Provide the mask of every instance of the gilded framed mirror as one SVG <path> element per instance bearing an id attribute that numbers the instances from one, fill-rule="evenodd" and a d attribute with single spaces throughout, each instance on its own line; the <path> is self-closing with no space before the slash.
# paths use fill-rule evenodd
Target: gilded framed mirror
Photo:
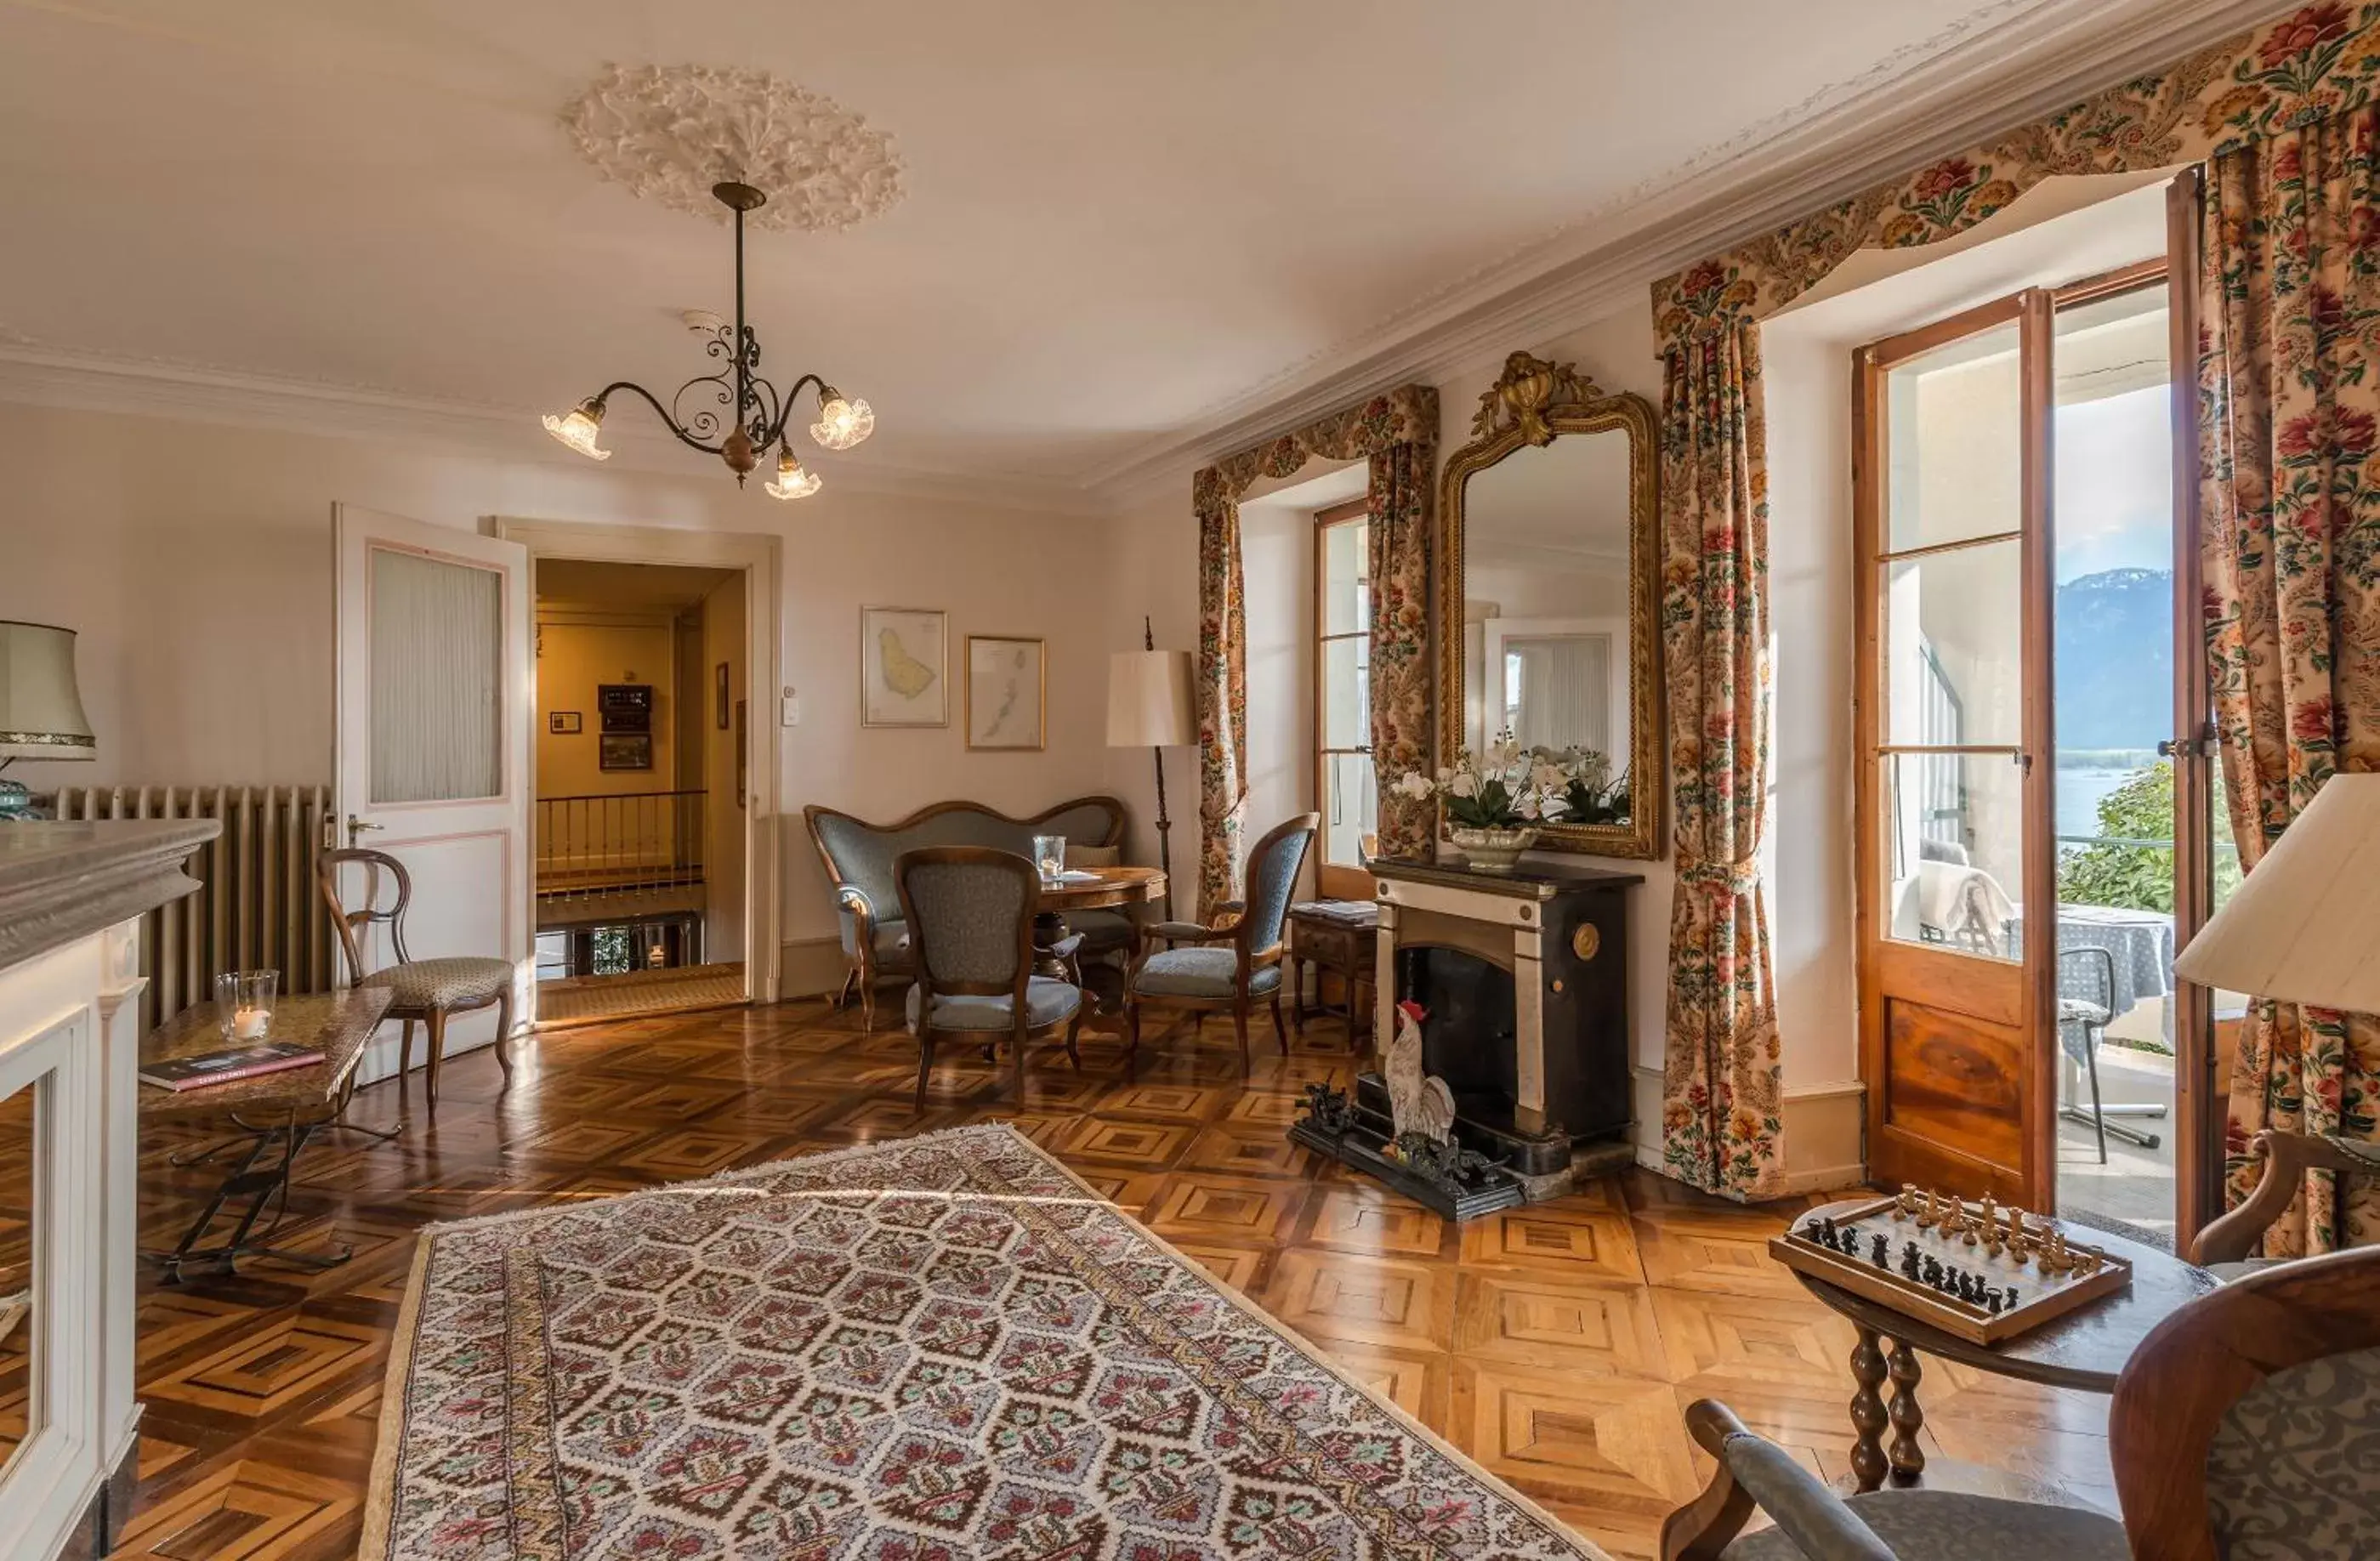
<path id="1" fill-rule="evenodd" d="M 1654 408 L 1641 395 L 1604 393 L 1572 368 L 1515 352 L 1475 415 L 1472 442 L 1451 455 L 1440 480 L 1437 619 L 1441 765 L 1464 747 L 1479 753 L 1504 732 L 1573 772 L 1566 817 L 1541 829 L 1536 848 L 1643 860 L 1659 856 L 1665 789 L 1658 625 L 1658 550 Z"/>

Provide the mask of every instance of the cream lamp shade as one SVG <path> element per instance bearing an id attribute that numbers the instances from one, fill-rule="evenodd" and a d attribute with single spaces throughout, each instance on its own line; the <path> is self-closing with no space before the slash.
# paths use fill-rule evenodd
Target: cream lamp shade
<path id="1" fill-rule="evenodd" d="M 1121 747 L 1187 746 L 1196 742 L 1196 724 L 1193 707 L 1191 658 L 1187 651 L 1137 650 L 1111 654 L 1107 725 L 1107 744 Z"/>
<path id="2" fill-rule="evenodd" d="M 43 624 L 0 620 L 0 759 L 88 760 L 95 758 L 95 739 L 80 703 L 75 676 L 73 631 Z"/>
<path id="3" fill-rule="evenodd" d="M 2203 985 L 2279 1000 L 2359 1013 L 2380 1013 L 2380 774 L 2339 774 L 2332 777 L 2177 959 L 2176 974 Z"/>

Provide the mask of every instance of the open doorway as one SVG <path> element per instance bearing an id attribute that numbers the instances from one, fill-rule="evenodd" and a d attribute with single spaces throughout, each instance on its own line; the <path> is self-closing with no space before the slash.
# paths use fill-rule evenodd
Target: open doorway
<path id="1" fill-rule="evenodd" d="M 538 1010 L 541 1024 L 563 1025 L 741 1003 L 750 994 L 746 966 L 749 688 L 747 577 L 745 570 L 543 557 L 535 560 L 537 702 L 535 840 Z"/>

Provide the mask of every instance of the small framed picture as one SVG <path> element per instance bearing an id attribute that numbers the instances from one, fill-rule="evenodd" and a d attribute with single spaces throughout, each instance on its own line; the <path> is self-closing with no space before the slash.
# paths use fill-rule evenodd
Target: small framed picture
<path id="1" fill-rule="evenodd" d="M 549 712 L 549 732 L 556 734 L 577 734 L 583 732 L 582 712 L 555 710 Z"/>
<path id="2" fill-rule="evenodd" d="M 970 635 L 966 637 L 965 685 L 966 744 L 971 749 L 1042 750 L 1046 741 L 1046 647 L 1042 638 Z"/>
<path id="3" fill-rule="evenodd" d="M 649 770 L 652 768 L 652 739 L 649 732 L 634 733 L 602 733 L 599 739 L 599 768 L 602 770 Z"/>
<path id="4" fill-rule="evenodd" d="M 862 725 L 875 727 L 937 727 L 948 725 L 946 615 L 943 611 L 882 607 L 862 607 L 859 664 Z"/>
<path id="5" fill-rule="evenodd" d="M 716 664 L 714 673 L 715 726 L 717 730 L 727 731 L 731 724 L 731 679 L 729 663 L 722 661 Z"/>

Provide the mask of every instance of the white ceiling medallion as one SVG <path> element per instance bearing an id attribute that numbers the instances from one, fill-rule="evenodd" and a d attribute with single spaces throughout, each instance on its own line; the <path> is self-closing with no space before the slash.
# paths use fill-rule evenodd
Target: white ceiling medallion
<path id="1" fill-rule="evenodd" d="M 577 148 L 603 176 L 676 211 L 726 220 L 711 188 L 723 179 L 746 183 L 769 192 L 769 204 L 748 214 L 752 229 L 843 230 L 889 209 L 901 199 L 903 165 L 890 137 L 832 99 L 763 70 L 684 66 L 624 67 L 613 64 L 565 112 L 563 118 Z"/>

